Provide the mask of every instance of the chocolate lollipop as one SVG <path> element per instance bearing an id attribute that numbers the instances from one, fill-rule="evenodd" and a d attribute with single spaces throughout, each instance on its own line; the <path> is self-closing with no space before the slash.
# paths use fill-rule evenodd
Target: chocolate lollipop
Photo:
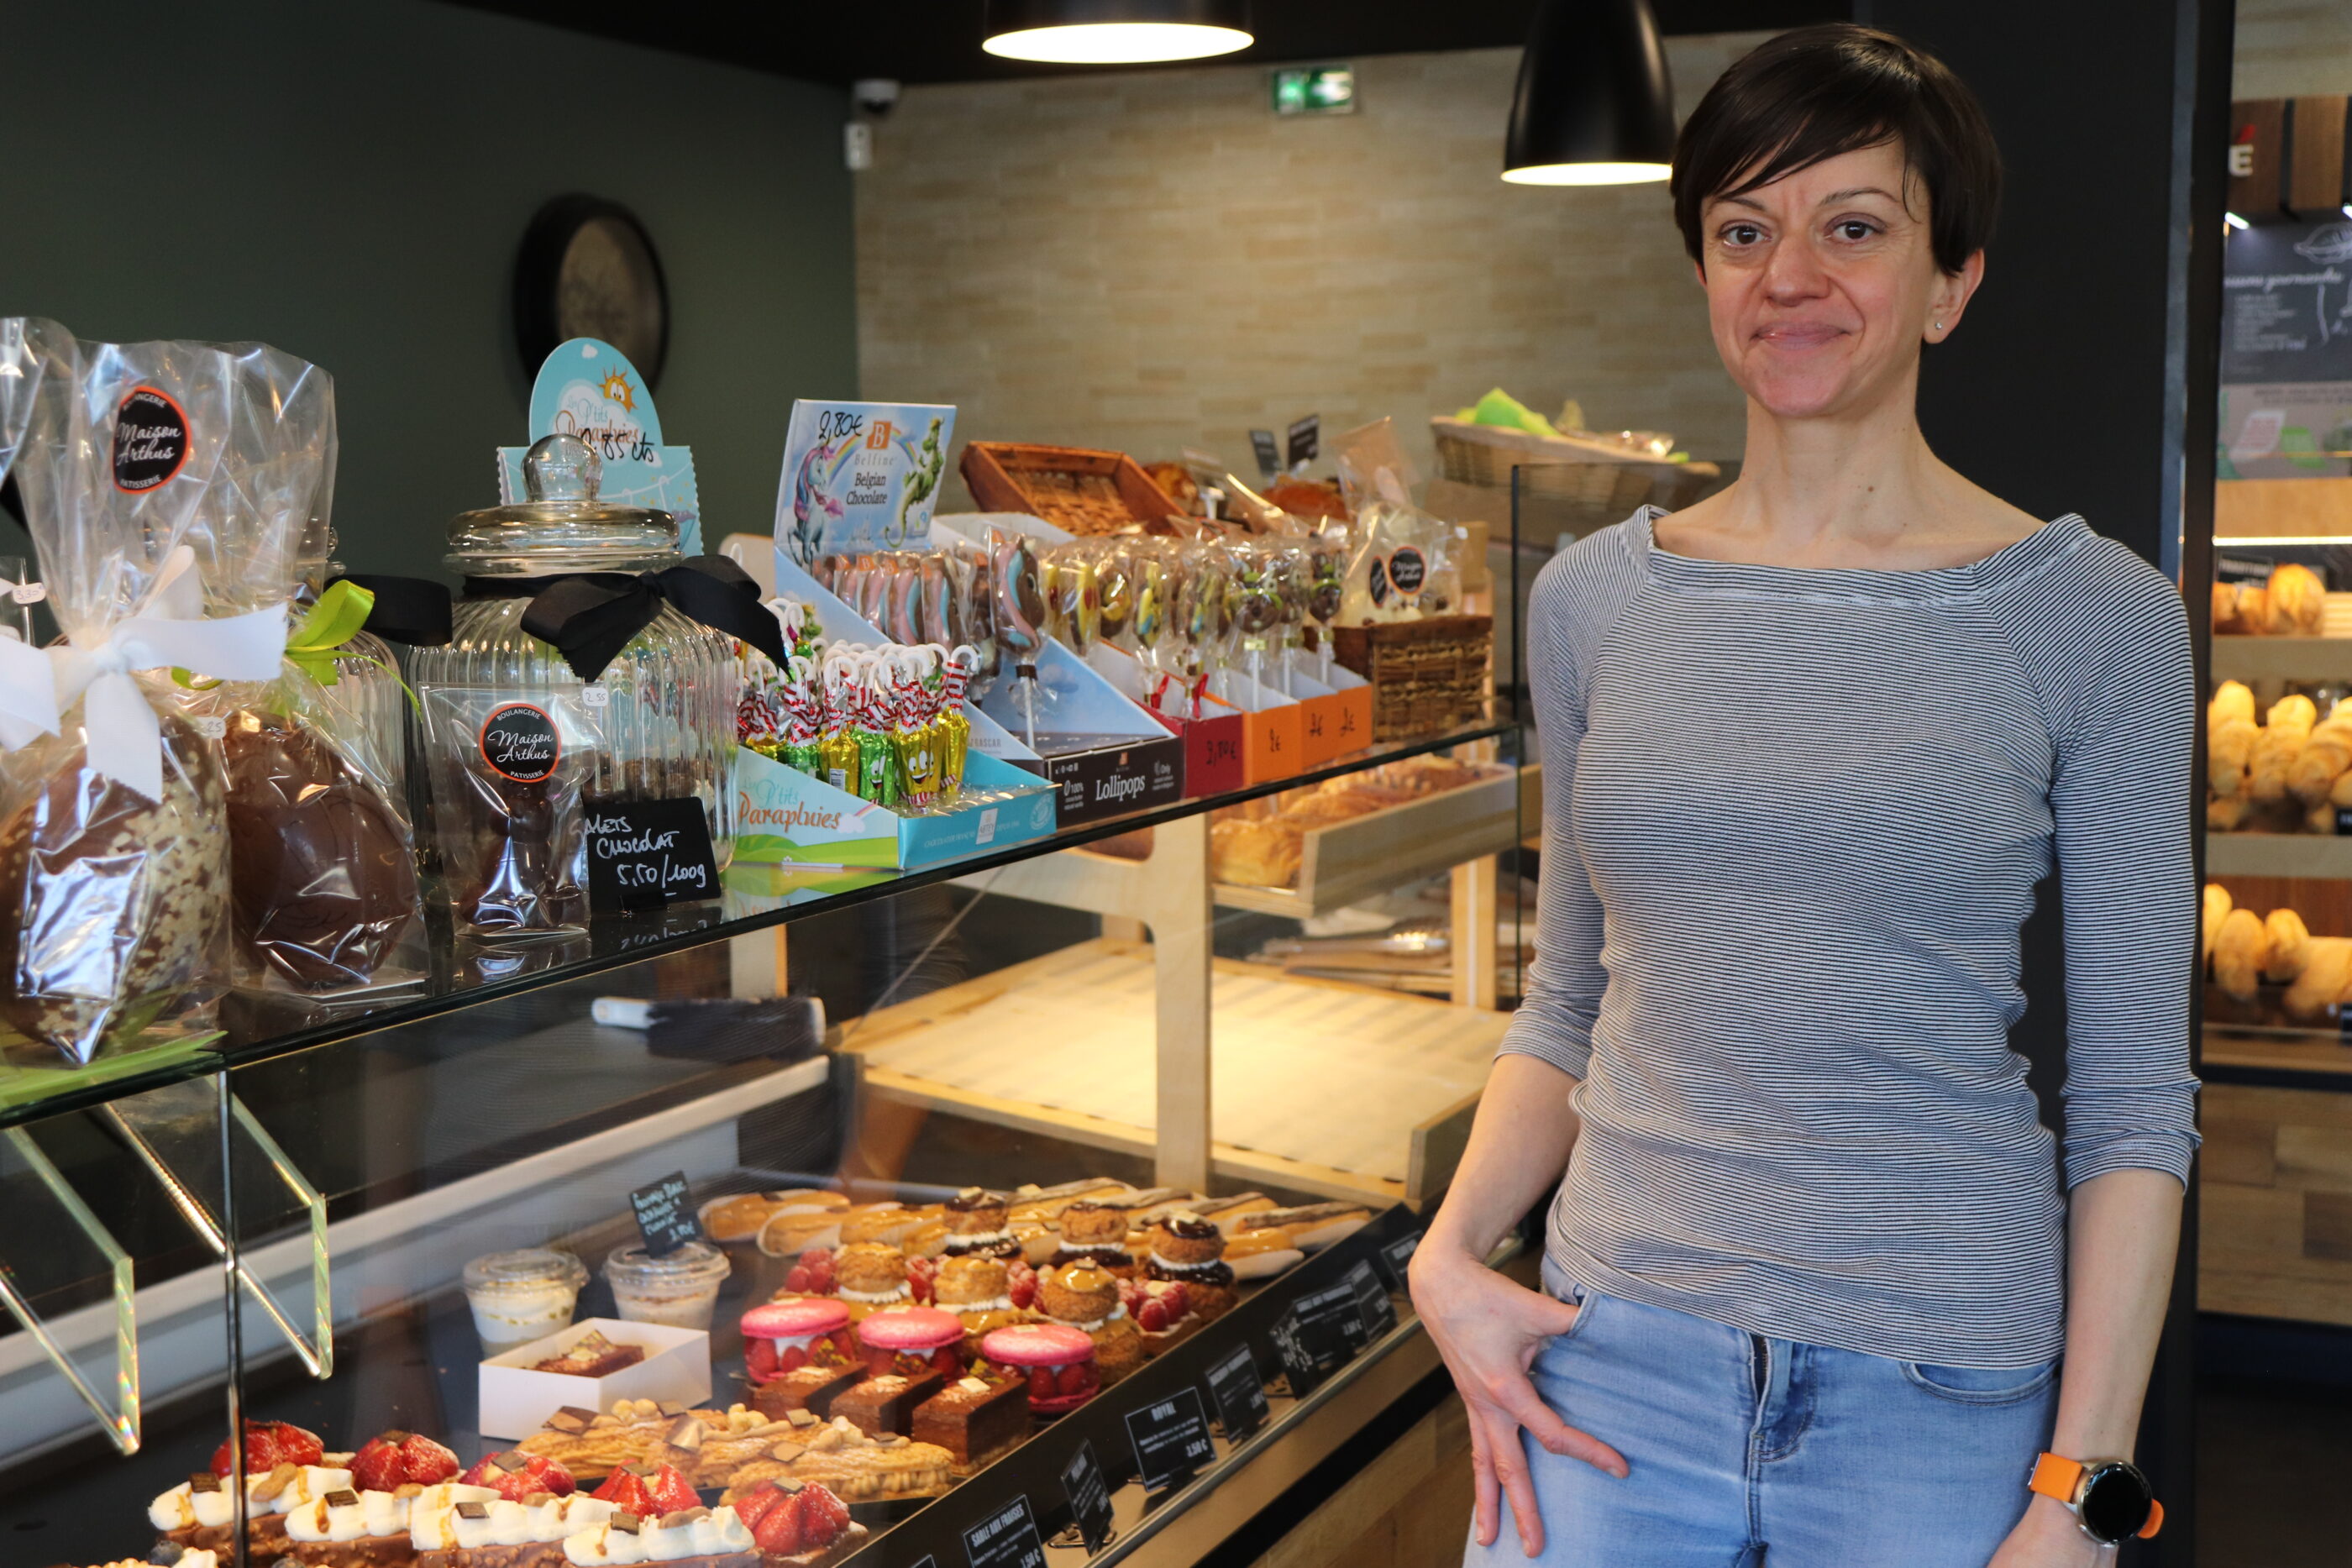
<path id="1" fill-rule="evenodd" d="M 911 557 L 895 554 L 887 558 L 880 626 L 894 642 L 911 646 L 925 641 L 919 605 L 923 582 L 919 563 Z"/>
<path id="2" fill-rule="evenodd" d="M 1345 559 L 1339 542 L 1322 538 L 1310 549 L 1309 577 L 1305 598 L 1306 613 L 1317 625 L 1316 646 L 1320 664 L 1318 677 L 1326 685 L 1329 684 L 1332 658 L 1332 624 L 1339 613 L 1344 593 Z"/>
<path id="3" fill-rule="evenodd" d="M 1097 566 L 1097 591 L 1100 619 L 1100 634 L 1104 641 L 1129 647 L 1129 632 L 1135 611 L 1134 559 L 1123 544 L 1105 551 Z"/>
<path id="4" fill-rule="evenodd" d="M 1026 535 L 999 529 L 993 533 L 994 599 L 998 641 L 1015 668 L 1015 695 L 1025 720 L 1025 739 L 1034 750 L 1037 704 L 1041 689 L 1036 677 L 1036 663 L 1044 640 L 1041 628 L 1045 619 L 1038 557 Z"/>
<path id="5" fill-rule="evenodd" d="M 919 584 L 917 600 L 919 641 L 952 646 L 967 641 L 960 618 L 961 609 L 948 556 L 931 551 L 918 558 Z"/>

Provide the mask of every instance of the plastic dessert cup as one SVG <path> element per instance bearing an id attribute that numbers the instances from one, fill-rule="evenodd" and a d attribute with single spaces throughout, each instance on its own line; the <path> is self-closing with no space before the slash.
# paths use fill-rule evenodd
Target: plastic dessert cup
<path id="1" fill-rule="evenodd" d="M 588 1278 L 586 1268 L 575 1255 L 552 1249 L 533 1248 L 490 1254 L 472 1260 L 464 1269 L 462 1280 L 479 1339 L 493 1354 L 536 1340 L 568 1326 L 572 1321 L 578 1292 Z"/>
<path id="2" fill-rule="evenodd" d="M 664 1256 L 653 1258 L 641 1244 L 617 1250 L 607 1258 L 604 1272 L 612 1288 L 620 1317 L 625 1320 L 693 1330 L 709 1330 L 719 1291 L 732 1267 L 723 1251 L 705 1242 L 692 1241 Z"/>

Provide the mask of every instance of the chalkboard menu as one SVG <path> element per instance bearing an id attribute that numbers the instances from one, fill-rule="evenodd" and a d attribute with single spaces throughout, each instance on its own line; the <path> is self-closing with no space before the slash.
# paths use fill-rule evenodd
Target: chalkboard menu
<path id="1" fill-rule="evenodd" d="M 1346 1277 L 1355 1294 L 1359 1311 L 1368 1337 L 1383 1334 L 1396 1328 L 1397 1318 L 1387 1287 L 1378 1276 L 1370 1261 L 1359 1260 Z"/>
<path id="2" fill-rule="evenodd" d="M 1346 1281 L 1297 1298 L 1274 1328 L 1274 1343 L 1290 1383 L 1294 1397 L 1304 1398 L 1367 1343 L 1369 1339 L 1354 1287 Z"/>
<path id="3" fill-rule="evenodd" d="M 1160 1492 L 1191 1477 L 1213 1458 L 1214 1452 L 1208 1429 L 1207 1419 L 1197 1391 L 1188 1386 L 1178 1390 L 1171 1397 L 1128 1413 L 1125 1418 L 1142 1484 L 1147 1493 Z"/>
<path id="4" fill-rule="evenodd" d="M 2317 223 L 2262 224 L 2231 233 L 2225 247 L 2221 380 L 2225 383 L 2278 383 L 2352 381 L 2352 221 L 2338 217 Z"/>
<path id="5" fill-rule="evenodd" d="M 1083 1440 L 1060 1475 L 1072 1511 L 1073 1521 L 1080 1541 L 1089 1553 L 1101 1552 L 1114 1540 L 1113 1511 L 1108 1481 L 1089 1443 Z M 1067 1544 L 1066 1541 L 1057 1537 L 1056 1544 Z"/>
<path id="6" fill-rule="evenodd" d="M 1239 1444 L 1267 1420 L 1270 1409 L 1255 1359 L 1250 1346 L 1244 1342 L 1208 1368 L 1206 1377 L 1212 1398 L 1229 1442 Z"/>
<path id="7" fill-rule="evenodd" d="M 719 874 L 706 816 L 698 800 L 688 798 L 600 803 L 588 809 L 584 824 L 591 911 L 606 914 L 660 909 L 672 903 L 709 899 L 719 896 Z"/>

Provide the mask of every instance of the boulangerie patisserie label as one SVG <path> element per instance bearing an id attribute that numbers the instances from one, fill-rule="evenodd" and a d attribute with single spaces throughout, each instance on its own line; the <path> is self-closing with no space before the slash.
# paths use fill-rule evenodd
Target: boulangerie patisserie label
<path id="1" fill-rule="evenodd" d="M 110 448 L 115 487 L 127 494 L 142 494 L 171 481 L 186 461 L 190 445 L 189 421 L 184 412 L 170 395 L 153 387 L 139 386 L 127 394 L 120 403 Z"/>
<path id="2" fill-rule="evenodd" d="M 558 731 L 547 712 L 530 704 L 513 703 L 498 707 L 486 719 L 479 733 L 479 746 L 484 761 L 500 776 L 516 782 L 531 783 L 546 780 L 555 770 L 561 758 L 562 747 Z"/>

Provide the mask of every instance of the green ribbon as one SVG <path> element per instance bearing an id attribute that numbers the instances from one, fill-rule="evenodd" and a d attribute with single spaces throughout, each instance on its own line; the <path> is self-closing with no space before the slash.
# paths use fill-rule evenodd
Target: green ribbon
<path id="1" fill-rule="evenodd" d="M 343 653 L 343 645 L 363 629 L 375 602 L 373 593 L 346 580 L 331 584 L 308 612 L 301 624 L 289 637 L 284 655 L 322 686 L 336 685 L 340 678 L 334 664 Z"/>

